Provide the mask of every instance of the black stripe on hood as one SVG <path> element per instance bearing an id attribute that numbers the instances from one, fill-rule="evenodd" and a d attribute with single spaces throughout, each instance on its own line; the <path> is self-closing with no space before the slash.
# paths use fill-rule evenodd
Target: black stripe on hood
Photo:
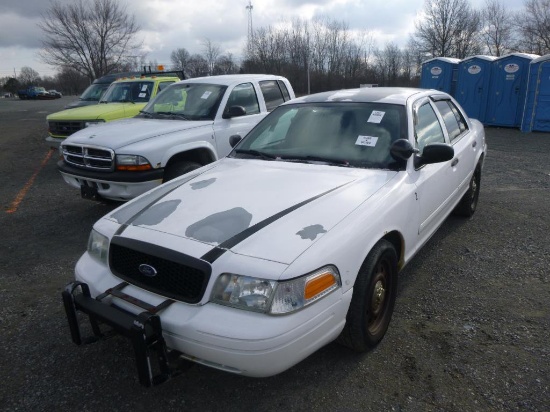
<path id="1" fill-rule="evenodd" d="M 332 192 L 350 183 L 348 182 L 305 200 L 284 210 L 249 227 L 243 231 L 226 240 L 202 256 L 201 259 L 206 261 L 212 263 L 225 253 L 225 252 L 243 241 L 277 220 L 285 216 L 307 204 Z"/>

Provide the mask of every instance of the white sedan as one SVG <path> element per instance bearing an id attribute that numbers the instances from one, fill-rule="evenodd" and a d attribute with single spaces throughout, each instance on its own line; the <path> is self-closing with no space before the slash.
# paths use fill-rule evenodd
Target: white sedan
<path id="1" fill-rule="evenodd" d="M 239 142 L 228 157 L 177 178 L 113 211 L 94 225 L 87 250 L 76 265 L 76 281 L 66 286 L 63 297 L 74 343 L 82 343 L 77 312 L 89 314 L 95 336 L 103 336 L 102 323 L 132 339 L 141 384 L 148 386 L 164 381 L 177 372 L 169 358 L 176 356 L 234 373 L 258 377 L 275 375 L 289 368 L 334 339 L 360 352 L 372 349 L 383 339 L 393 312 L 399 272 L 452 212 L 468 217 L 475 213 L 486 146 L 483 125 L 468 117 L 452 97 L 434 90 L 395 88 L 364 88 L 322 93 L 293 100 L 278 107 Z"/>

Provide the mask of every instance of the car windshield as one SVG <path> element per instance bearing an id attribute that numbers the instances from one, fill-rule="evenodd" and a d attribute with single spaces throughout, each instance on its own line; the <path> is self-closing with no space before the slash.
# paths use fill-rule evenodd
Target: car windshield
<path id="1" fill-rule="evenodd" d="M 402 167 L 402 162 L 393 158 L 390 153 L 390 146 L 393 141 L 402 138 L 407 138 L 407 126 L 404 106 L 376 103 L 360 103 L 338 102 L 336 103 L 313 103 L 286 105 L 278 107 L 253 129 L 236 147 L 230 156 L 242 158 L 258 158 L 269 160 L 291 161 L 329 164 L 339 166 L 373 168 L 394 169 Z"/>
<path id="2" fill-rule="evenodd" d="M 164 90 L 141 111 L 141 116 L 156 117 L 167 117 L 175 119 L 196 120 L 213 120 L 215 116 L 227 86 L 211 84 L 189 83 L 177 83 L 170 86 Z"/>
<path id="3" fill-rule="evenodd" d="M 140 103 L 144 103 L 148 102 L 153 91 L 154 85 L 154 81 L 125 81 L 121 82 L 115 82 L 111 84 L 101 99 L 99 103 L 127 102 Z"/>
<path id="4" fill-rule="evenodd" d="M 110 84 L 108 83 L 99 83 L 97 84 L 92 84 L 84 91 L 80 97 L 81 100 L 88 101 L 99 101 L 104 92 L 106 91 Z"/>

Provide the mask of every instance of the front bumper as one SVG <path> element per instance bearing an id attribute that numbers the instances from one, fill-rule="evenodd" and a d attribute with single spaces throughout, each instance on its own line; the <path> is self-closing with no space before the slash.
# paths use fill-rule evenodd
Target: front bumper
<path id="1" fill-rule="evenodd" d="M 79 335 L 75 333 L 76 311 L 84 312 L 97 322 L 104 322 L 132 340 L 140 382 L 146 386 L 161 382 L 172 376 L 174 370 L 168 365 L 159 365 L 160 375 L 153 376 L 148 365 L 152 356 L 142 354 L 161 351 L 160 359 L 165 358 L 164 352 L 177 353 L 183 358 L 225 371 L 255 377 L 263 377 L 275 375 L 293 366 L 337 337 L 344 326 L 347 311 L 352 294 L 351 290 L 343 294 L 338 289 L 314 304 L 290 315 L 274 316 L 241 310 L 210 303 L 195 305 L 175 301 L 167 306 L 165 298 L 131 285 L 124 286 L 124 293 L 137 302 L 148 302 L 138 307 L 127 299 L 111 296 L 104 298 L 106 291 L 120 284 L 121 280 L 113 276 L 108 269 L 102 272 L 97 270 L 101 265 L 86 254 L 79 261 L 76 268 L 76 280 L 84 283 L 90 292 L 89 298 L 76 298 L 73 311 L 71 304 L 67 313 L 74 343 L 79 343 Z M 140 340 L 139 346 L 133 334 L 137 333 L 132 326 L 135 322 L 142 323 L 141 319 L 145 319 L 153 325 L 158 324 L 157 332 Z M 122 312 L 126 316 L 125 327 L 118 327 L 115 322 Z M 161 306 L 163 310 L 141 311 L 147 304 L 151 309 Z M 64 299 L 69 301 L 67 289 L 64 293 Z M 103 298 L 101 303 L 92 296 Z"/>
<path id="2" fill-rule="evenodd" d="M 82 190 L 83 187 L 94 189 L 99 197 L 117 201 L 128 201 L 162 184 L 164 172 L 164 169 L 157 169 L 145 172 L 101 172 L 89 171 L 66 165 L 64 161 L 60 160 L 57 165 L 60 172 L 66 183 L 75 188 Z"/>

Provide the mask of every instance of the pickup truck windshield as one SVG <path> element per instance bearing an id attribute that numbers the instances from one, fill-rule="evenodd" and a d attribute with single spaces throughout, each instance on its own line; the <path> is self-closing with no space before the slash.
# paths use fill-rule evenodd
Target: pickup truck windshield
<path id="1" fill-rule="evenodd" d="M 150 81 L 134 81 L 130 82 L 118 82 L 112 83 L 99 102 L 102 103 L 125 102 L 143 103 L 148 102 L 153 91 L 154 86 L 154 82 Z"/>
<path id="2" fill-rule="evenodd" d="M 211 84 L 185 83 L 172 84 L 167 88 L 148 104 L 141 112 L 143 116 L 152 117 L 165 117 L 171 114 L 173 119 L 197 120 L 213 120 L 216 114 L 221 101 L 227 88 L 226 86 Z"/>

